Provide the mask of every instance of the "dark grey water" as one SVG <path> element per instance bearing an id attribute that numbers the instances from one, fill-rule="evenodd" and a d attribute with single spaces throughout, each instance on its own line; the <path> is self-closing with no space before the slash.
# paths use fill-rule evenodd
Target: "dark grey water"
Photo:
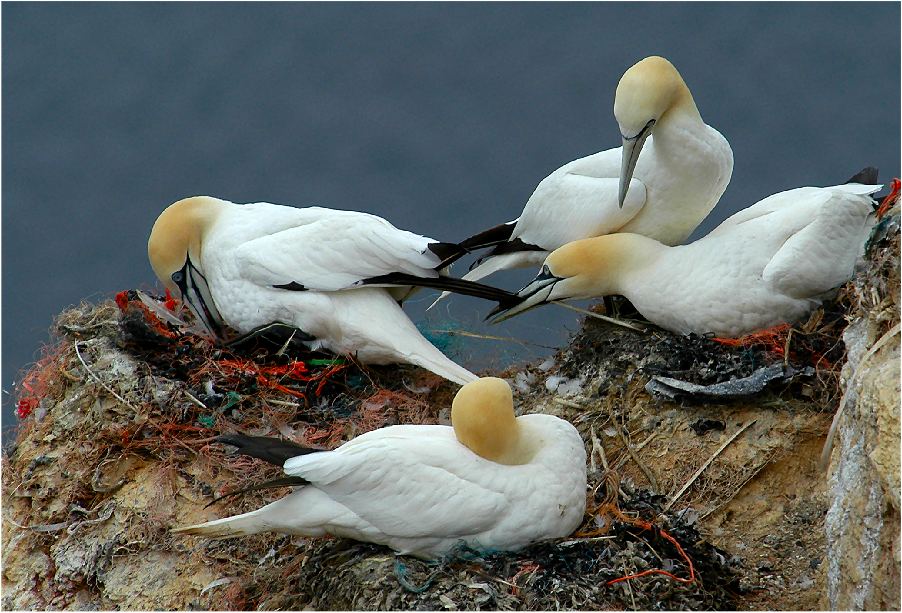
<path id="1" fill-rule="evenodd" d="M 97 300 L 126 288 L 154 287 L 144 245 L 154 218 L 170 202 L 189 195 L 210 194 L 236 201 L 261 201 L 365 210 L 385 217 L 401 227 L 443 240 L 456 240 L 518 215 L 537 182 L 563 162 L 620 144 L 612 113 L 613 90 L 623 70 L 646 55 L 661 54 L 673 61 L 689 84 L 703 117 L 730 140 L 736 160 L 732 182 L 722 201 L 695 235 L 701 235 L 735 211 L 771 193 L 796 186 L 836 184 L 866 165 L 879 165 L 884 178 L 900 173 L 900 7 L 898 3 L 638 4 L 288 4 L 4 3 L 2 10 L 2 228 L 2 374 L 4 430 L 12 423 L 10 398 L 18 372 L 37 356 L 55 313 L 84 299 Z M 487 331 L 549 346 L 561 344 L 579 316 L 548 306 Z M 497 365 L 548 352 L 540 346 L 464 338 L 459 350 L 466 365 Z M 427 322 L 435 328 L 451 324 L 476 332 L 489 305 L 456 297 Z M 424 292 L 407 310 L 420 320 L 433 294 Z M 513 288 L 532 274 L 492 276 L 493 282 Z"/>

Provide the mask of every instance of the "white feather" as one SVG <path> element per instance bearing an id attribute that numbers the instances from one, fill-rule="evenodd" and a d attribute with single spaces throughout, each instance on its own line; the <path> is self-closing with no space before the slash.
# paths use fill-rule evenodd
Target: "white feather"
<path id="1" fill-rule="evenodd" d="M 257 511 L 176 530 L 184 533 L 217 537 L 235 536 L 271 530 L 309 536 L 328 534 L 387 545 L 399 552 L 426 558 L 441 557 L 461 541 L 480 549 L 515 550 L 539 540 L 568 536 L 581 522 L 585 510 L 586 456 L 583 442 L 572 424 L 550 415 L 528 415 L 517 418 L 522 428 L 542 441 L 540 448 L 526 465 L 502 465 L 480 457 L 458 442 L 451 427 L 434 425 L 389 427 L 363 434 L 333 451 L 290 458 L 285 464 L 286 475 L 301 476 L 312 483 Z"/>
<path id="2" fill-rule="evenodd" d="M 478 377 L 455 363 L 424 338 L 397 303 L 396 297 L 410 292 L 408 288 L 353 287 L 361 280 L 400 271 L 424 278 L 440 276 L 434 269 L 442 260 L 426 248 L 434 240 L 398 229 L 379 217 L 363 213 L 319 208 L 298 208 L 262 203 L 242 205 L 221 201 L 221 209 L 211 227 L 204 234 L 201 265 L 217 309 L 227 324 L 243 334 L 273 321 L 289 324 L 316 338 L 311 347 L 354 356 L 363 363 L 414 363 L 461 385 Z M 295 283 L 302 285 L 306 291 L 290 291 L 276 287 Z"/>
<path id="3" fill-rule="evenodd" d="M 294 281 L 314 290 L 333 291 L 349 288 L 362 279 L 400 271 L 422 277 L 438 277 L 435 268 L 441 260 L 426 247 L 435 240 L 396 228 L 384 219 L 365 213 L 318 208 L 289 209 L 298 213 L 293 217 L 277 209 L 290 208 L 266 203 L 256 203 L 241 206 L 233 210 L 228 221 L 223 221 L 213 236 L 220 239 L 223 232 L 237 233 L 240 226 L 249 239 L 235 247 L 233 254 L 247 279 L 261 285 L 277 285 Z M 263 219 L 274 214 L 286 221 L 286 228 L 275 229 Z"/>
<path id="4" fill-rule="evenodd" d="M 881 186 L 843 185 L 823 188 L 807 187 L 785 191 L 769 197 L 727 219 L 710 234 L 686 246 L 670 247 L 642 236 L 627 235 L 618 249 L 628 254 L 626 266 L 608 272 L 593 283 L 604 283 L 604 292 L 583 288 L 580 297 L 622 293 L 650 321 L 670 331 L 735 337 L 802 318 L 823 301 L 824 293 L 850 279 L 874 222 L 872 194 Z M 567 293 L 567 280 L 555 284 L 549 299 L 557 300 L 574 296 Z M 587 273 L 595 263 L 587 262 L 582 265 Z"/>
<path id="5" fill-rule="evenodd" d="M 733 155 L 728 141 L 716 130 L 702 122 L 693 105 L 689 107 L 674 107 L 659 117 L 639 156 L 622 208 L 618 204 L 619 186 L 622 164 L 622 147 L 610 149 L 572 161 L 557 169 L 540 182 L 526 204 L 511 237 L 542 249 L 538 252 L 542 257 L 569 242 L 616 232 L 629 232 L 651 237 L 667 245 L 679 244 L 687 238 L 715 206 L 730 181 L 733 165 Z M 488 266 L 496 256 L 490 256 L 482 265 L 485 273 L 521 265 L 519 261 L 507 259 Z"/>

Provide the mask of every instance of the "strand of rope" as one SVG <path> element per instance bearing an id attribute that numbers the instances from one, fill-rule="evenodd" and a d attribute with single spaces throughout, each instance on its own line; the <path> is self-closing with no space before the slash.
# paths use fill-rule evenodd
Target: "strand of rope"
<path id="1" fill-rule="evenodd" d="M 694 565 L 691 559 L 676 539 L 665 530 L 647 521 L 628 516 L 621 511 L 618 503 L 619 477 L 615 471 L 611 470 L 605 472 L 598 486 L 592 494 L 593 500 L 600 487 L 605 486 L 605 494 L 602 501 L 591 514 L 594 518 L 599 515 L 603 517 L 612 516 L 623 523 L 659 534 L 672 544 L 685 562 L 689 570 L 689 578 L 679 577 L 665 570 L 656 568 L 650 569 L 633 574 L 626 575 L 606 582 L 608 586 L 618 583 L 654 574 L 664 575 L 680 583 L 688 584 L 695 583 L 696 575 Z M 610 522 L 600 529 L 588 532 L 582 531 L 574 535 L 583 538 L 607 533 L 610 528 Z"/>

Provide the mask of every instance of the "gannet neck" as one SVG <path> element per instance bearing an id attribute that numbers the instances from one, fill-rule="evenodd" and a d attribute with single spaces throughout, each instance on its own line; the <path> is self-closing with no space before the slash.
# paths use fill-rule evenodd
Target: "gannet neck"
<path id="1" fill-rule="evenodd" d="M 625 72 L 616 89 L 614 105 L 614 114 L 624 139 L 635 138 L 651 121 L 655 132 L 661 131 L 661 123 L 665 126 L 676 118 L 687 118 L 701 123 L 701 117 L 690 91 L 677 69 L 665 57 L 651 56 L 640 61 Z"/>
<path id="2" fill-rule="evenodd" d="M 165 209 L 157 219 L 152 229 L 148 242 L 148 254 L 152 268 L 159 279 L 173 292 L 177 289 L 171 278 L 171 274 L 181 269 L 189 256 L 195 266 L 200 266 L 204 236 L 229 203 L 209 196 L 198 196 L 177 201 Z"/>
<path id="3" fill-rule="evenodd" d="M 704 123 L 690 90 L 680 76 L 674 91 L 670 106 L 662 115 L 659 121 L 658 130 L 672 122 L 674 122 L 679 119 L 685 119 L 700 124 Z"/>
<path id="4" fill-rule="evenodd" d="M 497 463 L 511 465 L 525 464 L 531 459 L 535 451 L 525 437 L 514 413 L 511 388 L 503 379 L 492 377 L 485 377 L 467 384 L 459 390 L 452 403 L 451 419 L 455 434 L 459 441 L 479 456 Z"/>
<path id="5" fill-rule="evenodd" d="M 626 284 L 655 261 L 667 247 L 655 240 L 638 234 L 618 233 L 571 242 L 553 252 L 545 261 L 552 275 L 563 279 L 551 294 L 550 299 L 565 298 L 582 298 L 623 293 Z"/>

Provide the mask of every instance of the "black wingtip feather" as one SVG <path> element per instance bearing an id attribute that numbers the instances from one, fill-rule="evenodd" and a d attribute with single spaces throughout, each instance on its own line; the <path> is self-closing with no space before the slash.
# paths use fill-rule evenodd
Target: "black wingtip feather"
<path id="1" fill-rule="evenodd" d="M 287 459 L 324 450 L 306 447 L 279 438 L 250 436 L 241 434 L 230 434 L 216 437 L 215 441 L 237 447 L 240 454 L 260 459 L 277 466 L 282 467 Z"/>
<path id="2" fill-rule="evenodd" d="M 520 297 L 505 290 L 467 280 L 442 276 L 431 278 L 420 277 L 406 273 L 397 272 L 362 280 L 361 285 L 387 285 L 392 286 L 396 285 L 405 286 L 409 285 L 429 288 L 477 297 L 496 302 L 506 308 L 512 307 L 522 301 Z"/>
<path id="3" fill-rule="evenodd" d="M 468 253 L 467 249 L 455 243 L 439 242 L 428 243 L 427 248 L 433 253 L 441 259 L 441 263 L 435 268 L 438 270 L 451 264 Z"/>
<path id="4" fill-rule="evenodd" d="M 274 288 L 278 289 L 282 289 L 290 291 L 307 291 L 308 288 L 301 284 L 293 281 L 285 284 L 273 285 Z"/>
<path id="5" fill-rule="evenodd" d="M 858 172 L 845 182 L 846 184 L 855 183 L 867 185 L 875 184 L 878 180 L 878 169 L 875 167 L 869 166 Z"/>
<path id="6" fill-rule="evenodd" d="M 496 245 L 492 250 L 477 260 L 470 266 L 470 270 L 472 270 L 493 256 L 530 251 L 546 251 L 542 247 L 527 243 L 518 238 Z"/>
<path id="7" fill-rule="evenodd" d="M 515 222 L 508 222 L 491 228 L 468 238 L 460 242 L 459 246 L 467 250 L 478 249 L 496 245 L 503 243 L 509 240 L 515 227 Z"/>
<path id="8" fill-rule="evenodd" d="M 246 493 L 263 490 L 284 487 L 291 487 L 309 485 L 310 482 L 300 477 L 294 476 L 289 476 L 275 479 L 230 492 L 215 498 L 203 508 L 205 509 L 222 500 Z"/>

